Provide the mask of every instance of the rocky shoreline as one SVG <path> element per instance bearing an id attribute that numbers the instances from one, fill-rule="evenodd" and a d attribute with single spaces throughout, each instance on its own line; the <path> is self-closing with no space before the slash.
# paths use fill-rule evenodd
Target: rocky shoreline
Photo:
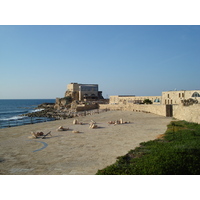
<path id="1" fill-rule="evenodd" d="M 53 103 L 42 103 L 44 104 L 40 104 L 36 109 L 37 109 L 41 110 L 36 112 L 24 114 L 21 116 L 34 117 L 42 117 L 53 118 L 57 120 L 59 119 L 68 118 L 66 117 L 70 118 L 70 114 L 65 111 L 54 109 L 55 104 Z"/>
<path id="2" fill-rule="evenodd" d="M 51 103 L 52 104 L 46 103 L 44 103 L 40 105 L 35 109 L 41 109 L 41 110 L 36 112 L 24 114 L 21 116 L 34 117 L 40 117 L 55 118 L 53 119 L 58 120 L 63 119 L 76 117 L 81 116 L 91 115 L 97 113 L 101 112 L 100 111 L 99 109 L 94 109 L 87 111 L 76 111 L 69 109 L 66 108 L 62 109 L 56 109 L 54 108 L 55 104 Z"/>

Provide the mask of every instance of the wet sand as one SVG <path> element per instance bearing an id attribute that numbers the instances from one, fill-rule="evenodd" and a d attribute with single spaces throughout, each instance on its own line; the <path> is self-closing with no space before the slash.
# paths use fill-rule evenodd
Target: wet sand
<path id="1" fill-rule="evenodd" d="M 78 121 L 83 123 L 83 125 L 73 125 L 74 118 L 63 120 L 54 121 L 8 128 L 0 129 L 0 174 L 23 175 L 90 175 L 94 174 L 99 170 L 115 162 L 117 157 L 124 155 L 130 150 L 135 148 L 142 142 L 155 139 L 159 134 L 163 134 L 167 128 L 167 124 L 169 124 L 172 119 L 148 113 L 144 113 L 128 111 L 109 111 L 98 114 L 85 116 L 86 117 L 77 117 Z M 38 138 L 33 140 L 29 138 L 31 131 L 41 131 L 45 133 L 51 131 L 52 138 L 49 136 L 45 139 Z M 121 118 L 125 121 L 130 121 L 130 123 L 124 124 L 107 124 L 108 121 L 118 120 Z M 98 127 L 97 129 L 89 129 L 89 123 L 92 119 L 97 123 Z M 62 126 L 70 129 L 66 131 L 55 131 L 59 126 Z M 73 130 L 81 132 L 79 133 L 72 133 Z"/>

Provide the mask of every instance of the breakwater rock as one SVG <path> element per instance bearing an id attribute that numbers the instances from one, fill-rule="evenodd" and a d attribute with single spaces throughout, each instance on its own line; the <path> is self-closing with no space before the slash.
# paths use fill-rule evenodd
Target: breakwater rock
<path id="1" fill-rule="evenodd" d="M 88 104 L 90 105 L 84 104 L 77 104 L 79 105 L 70 104 L 70 108 L 66 107 L 58 109 L 55 108 L 55 104 L 44 103 L 40 105 L 35 109 L 39 109 L 39 111 L 31 113 L 23 114 L 23 116 L 34 117 L 40 117 L 53 118 L 56 120 L 70 118 L 81 116 L 91 115 L 100 112 L 99 107 L 97 103 L 93 104 Z"/>
<path id="2" fill-rule="evenodd" d="M 24 114 L 21 116 L 36 117 L 41 117 L 54 118 L 56 119 L 58 115 L 57 116 L 57 112 L 54 108 L 55 104 L 53 103 L 43 103 L 39 105 L 37 105 L 39 106 L 35 109 L 40 111 L 30 113 Z"/>
<path id="3" fill-rule="evenodd" d="M 61 110 L 49 109 L 45 109 L 40 111 L 32 113 L 24 114 L 24 116 L 33 117 L 41 117 L 54 118 L 56 120 L 71 118 L 76 117 L 89 115 L 98 114 L 102 112 L 109 111 L 107 110 L 108 109 L 104 110 L 95 109 L 87 111 L 82 111 L 76 112 L 69 110 Z"/>
<path id="4" fill-rule="evenodd" d="M 37 109 L 41 109 L 54 108 L 55 104 L 56 103 L 43 103 L 39 105 L 38 105 Z"/>
<path id="5" fill-rule="evenodd" d="M 48 109 L 44 109 L 36 112 L 24 114 L 23 116 L 34 117 L 43 117 L 54 118 L 54 117 L 56 114 L 57 113 L 53 111 L 55 110 L 51 108 L 46 108 Z"/>

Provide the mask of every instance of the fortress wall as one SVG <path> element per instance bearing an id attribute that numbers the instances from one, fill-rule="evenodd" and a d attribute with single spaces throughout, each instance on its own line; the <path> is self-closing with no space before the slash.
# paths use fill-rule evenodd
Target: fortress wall
<path id="1" fill-rule="evenodd" d="M 164 116 L 166 116 L 166 105 L 155 105 L 151 104 L 151 105 L 135 104 L 119 105 L 101 104 L 100 105 L 100 109 L 107 109 L 105 108 L 112 110 L 123 110 L 139 112 L 148 112 L 159 115 Z M 188 106 L 184 106 L 181 104 L 177 105 L 173 105 L 173 117 L 179 120 L 184 120 L 190 122 L 199 123 L 200 125 L 200 104 L 195 104 Z"/>
<path id="2" fill-rule="evenodd" d="M 122 105 L 124 104 L 118 105 L 102 104 L 100 104 L 100 109 L 107 109 L 105 108 L 112 110 L 134 111 L 137 112 L 148 112 L 159 115 L 164 116 L 166 116 L 166 106 L 164 105 L 147 105 L 141 104 L 143 105 L 135 104 L 130 104 Z"/>
<path id="3" fill-rule="evenodd" d="M 116 110 L 123 110 L 124 109 L 124 105 L 118 105 L 104 104 L 99 104 L 99 109 L 103 109 Z"/>
<path id="4" fill-rule="evenodd" d="M 188 106 L 184 106 L 180 104 L 181 105 L 174 105 L 173 108 L 173 117 L 180 120 L 186 120 L 184 121 L 199 123 L 200 125 L 200 104 L 195 104 Z"/>
<path id="5" fill-rule="evenodd" d="M 166 116 L 166 106 L 164 105 L 156 105 L 150 104 L 152 105 L 140 104 L 129 104 L 131 105 L 126 105 L 124 109 L 125 110 L 130 110 L 138 112 L 148 112 L 159 115 L 164 116 Z"/>

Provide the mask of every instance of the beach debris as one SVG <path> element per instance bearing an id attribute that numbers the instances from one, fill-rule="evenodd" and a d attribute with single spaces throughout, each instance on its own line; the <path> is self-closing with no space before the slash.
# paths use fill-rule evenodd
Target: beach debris
<path id="1" fill-rule="evenodd" d="M 92 124 L 88 127 L 92 129 L 98 128 L 99 127 L 95 124 Z"/>
<path id="2" fill-rule="evenodd" d="M 120 124 L 120 120 L 118 120 L 114 123 L 116 124 Z"/>
<path id="3" fill-rule="evenodd" d="M 78 121 L 77 119 L 74 119 L 73 122 L 74 125 L 79 124 L 79 125 L 83 125 L 83 123 Z"/>
<path id="4" fill-rule="evenodd" d="M 36 137 L 34 136 L 30 136 L 27 138 L 32 139 L 36 139 Z"/>
<path id="5" fill-rule="evenodd" d="M 36 133 L 35 132 L 31 132 L 31 136 L 30 136 L 27 138 L 36 139 L 38 137 Z"/>
<path id="6" fill-rule="evenodd" d="M 78 124 L 78 120 L 76 119 L 74 119 L 73 122 L 74 126 L 76 124 Z"/>
<path id="7" fill-rule="evenodd" d="M 113 125 L 120 124 L 126 124 L 131 122 L 129 121 L 123 121 L 123 119 L 118 119 L 120 120 L 113 121 L 109 121 L 108 124 L 115 124 Z"/>
<path id="8" fill-rule="evenodd" d="M 80 133 L 80 132 L 75 130 L 73 131 L 71 132 L 73 133 Z"/>
<path id="9" fill-rule="evenodd" d="M 30 138 L 34 139 L 40 137 L 38 136 L 43 136 L 45 134 L 43 132 L 39 132 L 35 133 L 36 132 L 31 132 L 31 136 L 28 138 Z"/>
<path id="10" fill-rule="evenodd" d="M 51 132 L 52 131 L 49 132 L 42 137 L 43 140 L 44 138 L 45 140 L 46 136 L 50 135 L 52 138 Z"/>
<path id="11" fill-rule="evenodd" d="M 37 134 L 36 132 L 37 136 L 43 136 L 45 134 L 42 132 L 37 132 Z"/>
<path id="12" fill-rule="evenodd" d="M 69 128 L 65 128 L 62 126 L 61 126 L 56 130 L 59 131 L 65 131 L 69 130 Z"/>
<path id="13" fill-rule="evenodd" d="M 90 124 L 89 128 L 93 129 L 98 128 L 98 127 L 95 121 L 91 120 L 92 121 L 88 124 Z"/>
<path id="14" fill-rule="evenodd" d="M 97 123 L 93 120 L 91 120 L 91 123 L 95 124 Z"/>

